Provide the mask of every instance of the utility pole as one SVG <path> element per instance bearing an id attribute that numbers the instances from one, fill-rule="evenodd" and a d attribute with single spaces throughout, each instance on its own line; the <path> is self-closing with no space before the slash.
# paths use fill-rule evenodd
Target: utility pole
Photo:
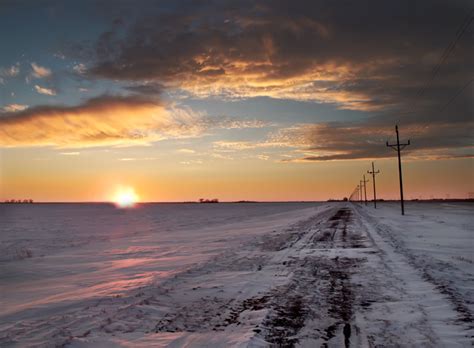
<path id="1" fill-rule="evenodd" d="M 363 200 L 363 191 L 362 193 L 363 182 L 361 179 L 359 182 L 360 191 L 359 189 L 360 193 L 359 200 L 361 204 Z"/>
<path id="2" fill-rule="evenodd" d="M 367 196 L 366 187 L 366 183 L 370 181 L 367 179 L 366 181 L 365 175 L 364 173 L 363 178 L 364 188 L 365 204 L 367 207 Z"/>
<path id="3" fill-rule="evenodd" d="M 374 205 L 375 210 L 376 208 L 376 200 L 377 200 L 376 196 L 376 192 L 375 175 L 381 172 L 379 170 L 375 171 L 374 166 L 374 162 L 372 162 L 372 171 L 367 171 L 368 174 L 372 174 L 373 180 L 373 187 Z"/>
<path id="4" fill-rule="evenodd" d="M 401 144 L 400 145 L 399 136 L 398 125 L 395 126 L 395 127 L 397 142 L 397 144 L 389 144 L 387 140 L 386 145 L 386 146 L 391 148 L 397 151 L 398 155 L 399 180 L 400 186 L 401 208 L 401 212 L 403 216 L 404 214 L 404 205 L 403 186 L 402 173 L 401 160 L 401 156 L 400 151 L 404 149 L 406 146 L 410 145 L 410 141 L 409 139 L 407 143 Z"/>

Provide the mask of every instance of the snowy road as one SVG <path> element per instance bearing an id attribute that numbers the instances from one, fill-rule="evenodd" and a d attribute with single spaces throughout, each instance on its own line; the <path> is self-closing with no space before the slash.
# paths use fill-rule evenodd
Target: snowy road
<path id="1" fill-rule="evenodd" d="M 162 281 L 138 286 L 121 294 L 81 302 L 70 308 L 62 308 L 61 312 L 34 318 L 27 318 L 0 326 L 0 342 L 1 346 L 58 345 L 76 347 L 95 346 L 248 347 L 282 346 L 323 347 L 425 346 L 464 347 L 473 345 L 472 287 L 473 283 L 472 266 L 462 274 L 457 274 L 453 269 L 439 269 L 439 263 L 418 260 L 420 254 L 406 246 L 395 232 L 394 219 L 383 220 L 370 209 L 349 203 L 332 203 L 305 210 L 296 221 L 286 225 L 280 223 L 269 230 L 259 225 L 259 233 L 240 238 L 233 237 L 219 253 Z"/>

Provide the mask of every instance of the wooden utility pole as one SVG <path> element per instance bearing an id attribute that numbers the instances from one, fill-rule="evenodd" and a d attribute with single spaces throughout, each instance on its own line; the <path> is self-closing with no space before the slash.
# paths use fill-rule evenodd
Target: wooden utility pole
<path id="1" fill-rule="evenodd" d="M 375 175 L 381 172 L 379 170 L 375 171 L 374 166 L 374 162 L 372 162 L 372 171 L 367 171 L 368 174 L 372 174 L 373 180 L 373 187 L 374 205 L 375 210 L 376 208 L 376 199 L 377 201 L 376 194 L 376 190 Z"/>
<path id="2" fill-rule="evenodd" d="M 363 193 L 362 189 L 363 185 L 363 181 L 361 179 L 359 182 L 360 191 L 359 189 L 360 193 L 359 200 L 361 204 L 363 200 Z"/>
<path id="3" fill-rule="evenodd" d="M 365 200 L 364 198 L 365 204 L 366 206 L 367 204 L 367 196 L 366 187 L 366 183 L 370 181 L 367 179 L 366 181 L 365 175 L 364 173 L 363 178 L 364 188 L 364 192 Z"/>
<path id="4" fill-rule="evenodd" d="M 387 140 L 386 145 L 386 146 L 391 148 L 397 151 L 398 155 L 399 180 L 400 186 L 401 208 L 401 214 L 404 215 L 404 206 L 403 185 L 402 175 L 401 158 L 401 150 L 403 150 L 406 146 L 410 145 L 410 141 L 409 139 L 407 143 L 401 144 L 400 145 L 399 136 L 398 125 L 395 126 L 395 127 L 397 142 L 396 144 L 389 144 Z"/>

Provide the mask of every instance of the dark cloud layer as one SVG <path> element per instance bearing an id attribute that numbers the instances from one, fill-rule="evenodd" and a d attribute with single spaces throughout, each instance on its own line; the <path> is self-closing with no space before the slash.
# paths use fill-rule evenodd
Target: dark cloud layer
<path id="1" fill-rule="evenodd" d="M 403 124 L 405 135 L 414 137 L 414 143 L 407 151 L 424 158 L 469 156 L 472 151 L 473 121 L 473 85 L 469 83 L 474 75 L 472 7 L 469 1 L 305 1 L 278 1 L 177 2 L 148 7 L 145 14 L 137 13 L 137 20 L 103 34 L 95 46 L 96 60 L 90 74 L 100 77 L 159 85 L 161 89 L 180 89 L 198 97 L 219 96 L 229 98 L 264 96 L 278 98 L 332 103 L 341 108 L 368 111 L 369 118 L 361 123 L 332 123 L 298 126 L 281 130 L 272 141 L 299 147 L 314 155 L 305 156 L 302 160 L 315 161 L 388 157 L 392 150 L 380 145 L 393 134 L 393 124 Z M 434 76 L 434 70 L 445 48 L 458 37 L 457 42 Z M 146 85 L 129 88 L 144 93 L 153 92 L 153 88 Z M 459 27 L 464 21 L 466 28 Z"/>
<path id="2" fill-rule="evenodd" d="M 391 144 L 395 143 L 395 132 L 393 127 L 382 127 L 365 122 L 361 123 L 345 123 L 336 122 L 314 125 L 300 125 L 280 130 L 271 136 L 271 142 L 277 144 L 300 148 L 306 155 L 297 159 L 297 161 L 318 161 L 387 158 L 393 156 L 393 149 L 385 145 L 387 140 Z M 474 151 L 473 130 L 474 122 L 470 122 L 461 127 L 457 124 L 439 123 L 428 125 L 413 124 L 400 129 L 402 144 L 411 138 L 412 144 L 404 149 L 404 153 L 412 158 L 436 159 L 441 158 L 474 157 Z"/>
<path id="3" fill-rule="evenodd" d="M 416 93 L 427 81 L 443 50 L 456 37 L 456 31 L 470 10 L 470 1 L 364 1 L 360 2 L 336 1 L 187 1 L 146 3 L 134 21 L 114 27 L 100 37 L 95 46 L 95 63 L 90 72 L 93 76 L 132 81 L 157 81 L 170 88 L 181 88 L 197 96 L 222 95 L 228 97 L 249 97 L 263 95 L 279 98 L 311 100 L 334 103 L 342 108 L 366 110 L 424 110 L 428 107 L 437 107 L 461 86 L 473 71 L 472 26 L 467 30 L 442 68 L 434 84 L 419 98 Z M 465 115 L 456 117 L 467 119 Z"/>

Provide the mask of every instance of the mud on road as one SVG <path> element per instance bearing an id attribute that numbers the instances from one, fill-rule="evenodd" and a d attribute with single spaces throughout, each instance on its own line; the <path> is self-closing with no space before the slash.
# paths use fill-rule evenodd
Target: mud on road
<path id="1" fill-rule="evenodd" d="M 361 301 L 363 291 L 359 284 L 355 287 L 351 280 L 353 274 L 357 273 L 365 261 L 364 257 L 356 256 L 348 249 L 358 249 L 366 247 L 365 242 L 367 238 L 353 227 L 352 211 L 348 208 L 342 208 L 335 211 L 324 221 L 319 221 L 318 227 L 312 231 L 307 244 L 301 252 L 302 258 L 295 258 L 285 266 L 293 273 L 290 281 L 284 286 L 273 290 L 269 307 L 270 311 L 262 325 L 265 340 L 274 346 L 291 347 L 306 341 L 325 347 L 332 341 L 336 341 L 346 347 L 351 347 L 351 342 L 360 330 L 353 321 L 353 314 L 356 307 L 364 310 L 366 301 Z M 348 251 L 347 256 L 344 255 L 344 250 Z M 311 328 L 304 329 L 308 324 Z"/>

